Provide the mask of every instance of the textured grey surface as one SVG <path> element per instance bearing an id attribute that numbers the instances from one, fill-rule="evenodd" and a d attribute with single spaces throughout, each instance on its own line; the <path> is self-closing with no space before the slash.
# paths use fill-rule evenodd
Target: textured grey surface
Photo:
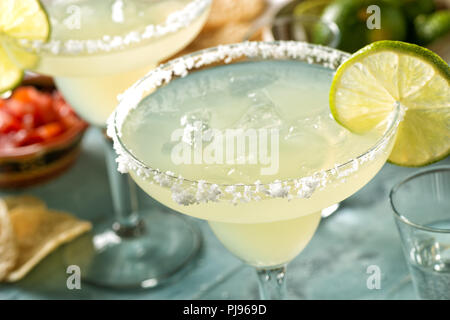
<path id="1" fill-rule="evenodd" d="M 288 267 L 288 298 L 293 299 L 415 299 L 414 293 L 387 198 L 390 187 L 417 169 L 402 168 L 386 164 L 377 176 L 364 188 L 343 202 L 338 212 L 323 220 L 309 245 Z M 66 285 L 66 276 L 61 250 L 57 250 L 40 263 L 26 278 L 16 284 L 0 284 L 0 299 L 254 299 L 258 298 L 256 278 L 253 270 L 239 261 L 223 248 L 203 221 L 195 220 L 203 232 L 204 243 L 200 254 L 184 273 L 171 283 L 159 288 L 144 290 L 109 290 L 83 284 L 81 290 L 67 290 Z M 111 212 L 111 201 L 104 163 L 101 135 L 95 130 L 89 130 L 83 143 L 83 151 L 77 164 L 62 176 L 44 185 L 21 191 L 41 197 L 52 208 L 70 211 L 82 218 L 94 221 Z M 366 268 L 371 265 L 377 265 L 381 271 L 380 289 L 369 290 L 366 283 L 369 275 Z M 140 194 L 144 205 L 160 205 L 145 195 Z M 446 159 L 435 165 L 450 164 L 450 159 Z"/>

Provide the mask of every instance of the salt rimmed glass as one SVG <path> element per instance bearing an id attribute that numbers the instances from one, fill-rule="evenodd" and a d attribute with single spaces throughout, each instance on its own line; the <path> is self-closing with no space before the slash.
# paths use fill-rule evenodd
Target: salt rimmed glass
<path id="1" fill-rule="evenodd" d="M 103 131 L 107 118 L 117 104 L 117 95 L 161 62 L 186 46 L 200 31 L 208 16 L 211 0 L 150 1 L 130 0 L 59 0 L 42 0 L 42 5 L 48 14 L 52 32 L 48 41 L 31 41 L 23 39 L 19 41 L 21 46 L 36 55 L 38 59 L 32 71 L 52 76 L 58 88 L 80 116 Z M 92 233 L 66 246 L 64 256 L 67 264 L 80 266 L 83 280 L 96 285 L 121 288 L 154 287 L 168 280 L 190 262 L 199 251 L 201 240 L 200 232 L 183 217 L 159 208 L 139 208 L 136 186 L 128 176 L 119 175 L 115 169 L 115 158 L 111 140 L 105 137 L 105 151 L 108 174 L 113 201 L 114 215 L 95 224 Z"/>
<path id="2" fill-rule="evenodd" d="M 106 120 L 117 104 L 117 96 L 159 63 L 173 55 L 192 41 L 201 29 L 207 18 L 211 0 L 142 1 L 104 0 L 51 1 L 45 0 L 43 5 L 49 16 L 51 27 L 50 37 L 47 42 L 39 41 L 20 40 L 22 46 L 39 57 L 32 69 L 36 72 L 53 76 L 58 87 L 81 116 L 90 123 L 101 127 L 105 126 Z"/>
<path id="3" fill-rule="evenodd" d="M 165 172 L 149 166 L 133 154 L 122 139 L 120 131 L 130 112 L 139 106 L 140 102 L 160 87 L 179 77 L 189 77 L 189 73 L 219 64 L 236 63 L 244 61 L 273 60 L 295 60 L 324 66 L 333 71 L 350 55 L 334 49 L 300 42 L 279 42 L 249 42 L 212 48 L 171 61 L 148 74 L 124 93 L 118 107 L 109 120 L 108 133 L 113 139 L 120 171 L 129 172 L 135 181 L 148 193 L 157 200 L 170 207 L 183 213 L 209 220 L 206 211 L 198 215 L 198 209 L 205 206 L 215 221 L 210 221 L 211 227 L 220 240 L 228 247 L 227 241 L 223 241 L 220 228 L 226 223 L 236 230 L 240 228 L 264 228 L 276 224 L 285 225 L 297 218 L 299 209 L 310 213 L 319 212 L 323 209 L 342 200 L 351 195 L 368 182 L 384 164 L 393 145 L 396 130 L 401 119 L 401 108 L 396 106 L 378 141 L 358 156 L 343 163 L 337 163 L 328 169 L 318 171 L 308 176 L 294 177 L 281 181 L 277 180 L 269 183 L 222 185 L 205 181 L 188 180 L 172 172 Z M 260 265 L 247 261 L 245 257 L 233 252 L 246 262 L 256 267 L 259 280 L 261 298 L 277 299 L 285 297 L 285 277 L 287 261 L 272 265 Z M 216 215 L 215 208 L 220 205 L 228 205 L 227 212 Z M 277 208 L 277 212 L 263 213 L 262 206 Z M 339 192 L 343 185 L 348 191 Z"/>
<path id="4" fill-rule="evenodd" d="M 137 12 L 143 23 L 131 28 L 126 28 L 126 32 L 121 32 L 117 34 L 99 34 L 82 37 L 72 34 L 67 37 L 55 36 L 53 31 L 47 41 L 21 39 L 20 42 L 22 46 L 41 55 L 73 55 L 110 53 L 116 51 L 121 51 L 131 47 L 143 45 L 147 42 L 175 33 L 190 25 L 210 7 L 211 0 L 180 0 L 184 5 L 174 9 L 168 14 L 166 18 L 155 23 L 145 16 L 149 12 Z M 67 29 L 75 32 L 83 28 L 83 6 L 90 10 L 89 4 L 90 0 L 61 1 L 49 0 L 41 0 L 42 5 L 49 15 L 52 27 L 57 20 L 57 25 L 64 24 Z M 111 10 L 110 21 L 122 26 L 126 19 L 126 4 L 121 0 L 101 0 L 100 2 L 108 3 L 108 7 L 104 7 L 105 10 Z M 151 2 L 133 1 L 136 9 L 148 7 L 162 1 L 158 0 Z"/>

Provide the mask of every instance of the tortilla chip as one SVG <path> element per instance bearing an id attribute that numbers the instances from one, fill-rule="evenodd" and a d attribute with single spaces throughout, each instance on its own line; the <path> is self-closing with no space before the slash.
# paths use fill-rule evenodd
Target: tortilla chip
<path id="1" fill-rule="evenodd" d="M 29 206 L 35 208 L 42 208 L 46 209 L 47 207 L 45 203 L 45 202 L 38 198 L 30 195 L 22 195 L 18 196 L 9 196 L 2 198 L 5 203 L 8 211 L 10 211 L 16 207 L 21 206 Z"/>
<path id="2" fill-rule="evenodd" d="M 247 22 L 256 18 L 266 9 L 266 1 L 264 0 L 213 0 L 210 13 L 203 30 L 207 31 L 221 27 L 231 22 L 235 23 L 238 22 Z"/>
<path id="3" fill-rule="evenodd" d="M 219 29 L 209 32 L 204 32 L 200 34 L 198 38 L 194 40 L 194 44 L 199 47 L 195 49 L 202 49 L 219 45 L 224 44 L 229 44 L 244 41 L 250 29 L 252 24 L 248 22 L 237 22 L 235 23 L 229 23 L 225 25 Z"/>
<path id="4" fill-rule="evenodd" d="M 67 213 L 50 210 L 41 207 L 25 206 L 15 206 L 9 213 L 10 218 L 14 233 L 18 250 L 18 255 L 16 263 L 14 267 L 4 279 L 9 282 L 17 281 L 21 279 L 36 265 L 51 252 L 62 244 L 72 240 L 81 234 L 91 229 L 92 225 L 88 222 L 82 221 Z"/>
<path id="5" fill-rule="evenodd" d="M 166 59 L 162 63 L 167 62 L 175 58 L 197 51 L 208 48 L 226 44 L 238 43 L 246 40 L 255 41 L 259 41 L 263 40 L 262 29 L 255 29 L 255 19 L 260 17 L 263 12 L 266 8 L 266 0 L 213 0 L 210 14 L 205 25 L 199 34 L 185 49 Z"/>
<path id="6" fill-rule="evenodd" d="M 193 52 L 212 47 L 225 44 L 237 43 L 243 41 L 248 36 L 251 29 L 252 25 L 251 23 L 243 22 L 237 23 L 230 23 L 218 29 L 213 30 L 209 31 L 202 31 L 192 43 L 188 45 L 185 49 L 173 56 L 166 60 L 167 61 Z M 254 40 L 253 38 L 250 40 Z"/>
<path id="7" fill-rule="evenodd" d="M 18 257 L 18 252 L 16 240 L 13 232 L 13 228 L 6 205 L 4 201 L 0 200 L 0 282 L 4 279 L 10 271 L 15 265 Z"/>

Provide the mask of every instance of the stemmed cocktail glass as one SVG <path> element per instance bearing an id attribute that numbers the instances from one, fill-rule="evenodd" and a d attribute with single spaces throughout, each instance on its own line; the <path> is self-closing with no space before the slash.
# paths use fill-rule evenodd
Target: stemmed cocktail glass
<path id="1" fill-rule="evenodd" d="M 53 76 L 57 86 L 67 100 L 82 117 L 101 130 L 105 127 L 107 118 L 117 104 L 117 95 L 162 61 L 179 51 L 195 38 L 205 22 L 210 8 L 211 0 L 177 0 L 173 1 L 133 0 L 92 0 L 62 1 L 42 0 L 42 4 L 49 17 L 51 32 L 49 40 L 45 42 L 23 40 L 22 45 L 37 54 L 39 60 L 33 71 Z M 84 280 L 99 285 L 110 287 L 154 287 L 169 278 L 189 261 L 198 251 L 200 244 L 200 233 L 180 216 L 164 212 L 157 208 L 138 209 L 135 185 L 128 176 L 119 175 L 116 170 L 115 157 L 110 139 L 105 139 L 105 150 L 115 216 L 101 223 L 95 223 L 93 232 L 89 237 L 68 246 L 65 251 L 68 263 L 80 266 Z"/>
<path id="2" fill-rule="evenodd" d="M 384 164 L 391 150 L 401 116 L 397 107 L 390 118 L 365 135 L 353 134 L 337 124 L 330 114 L 328 103 L 328 90 L 335 70 L 349 55 L 334 49 L 300 42 L 247 42 L 208 49 L 173 60 L 153 70 L 127 90 L 109 121 L 108 134 L 113 138 L 120 172 L 128 172 L 139 186 L 151 196 L 165 205 L 184 214 L 206 220 L 220 241 L 234 254 L 257 269 L 261 298 L 277 299 L 285 297 L 286 264 L 298 255 L 311 239 L 319 223 L 321 210 L 349 197 L 371 180 Z M 270 158 L 279 164 L 277 170 L 267 171 L 275 162 L 256 160 L 267 159 L 268 154 L 261 143 L 270 140 L 270 154 L 278 150 L 278 157 Z M 237 142 L 227 149 L 232 140 Z M 253 149 L 252 141 L 259 144 Z"/>

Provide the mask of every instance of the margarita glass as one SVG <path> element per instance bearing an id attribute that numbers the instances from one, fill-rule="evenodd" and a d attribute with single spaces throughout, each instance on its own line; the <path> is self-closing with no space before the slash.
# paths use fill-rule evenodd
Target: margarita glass
<path id="1" fill-rule="evenodd" d="M 42 4 L 49 17 L 51 28 L 50 38 L 47 42 L 22 40 L 20 45 L 36 53 L 39 58 L 32 71 L 53 76 L 57 86 L 67 100 L 82 117 L 103 131 L 107 118 L 117 105 L 117 96 L 161 61 L 176 53 L 192 41 L 205 23 L 210 7 L 211 0 L 64 0 L 60 1 L 42 0 Z M 66 248 L 67 263 L 80 265 L 83 269 L 83 279 L 98 285 L 114 287 L 153 287 L 164 281 L 186 264 L 198 251 L 200 244 L 200 234 L 181 217 L 155 208 L 140 210 L 137 204 L 136 188 L 131 179 L 117 173 L 114 153 L 110 139 L 105 138 L 106 157 L 115 215 L 102 223 L 95 224 L 90 243 L 92 250 L 87 250 L 85 245 L 71 245 Z M 84 257 L 88 251 L 90 258 Z"/>
<path id="2" fill-rule="evenodd" d="M 331 116 L 328 105 L 328 93 L 335 70 L 349 55 L 334 49 L 306 43 L 277 41 L 279 42 L 247 42 L 208 49 L 169 62 L 152 71 L 125 92 L 117 108 L 109 120 L 108 133 L 113 139 L 120 171 L 129 173 L 141 188 L 154 198 L 172 209 L 207 221 L 219 240 L 236 256 L 256 268 L 259 279 L 261 297 L 275 299 L 284 297 L 286 264 L 299 254 L 311 239 L 320 221 L 321 210 L 349 197 L 371 180 L 384 164 L 392 148 L 397 128 L 402 114 L 397 107 L 391 117 L 366 134 L 358 136 L 338 125 Z M 269 161 L 252 162 L 252 153 L 239 153 L 239 142 L 229 148 L 227 144 L 214 144 L 219 140 L 228 142 L 229 135 L 221 136 L 220 132 L 233 133 L 238 141 L 252 141 L 252 131 L 260 142 L 268 139 L 279 153 L 273 160 L 278 161 L 279 167 L 267 173 Z M 196 159 L 198 149 L 206 158 L 208 148 L 213 145 L 215 157 L 221 152 L 220 146 L 225 146 L 226 160 L 222 162 Z M 192 150 L 192 157 L 180 162 L 179 150 Z M 257 150 L 260 154 L 266 151 L 260 143 Z M 249 142 L 244 150 L 250 150 L 253 145 Z"/>

